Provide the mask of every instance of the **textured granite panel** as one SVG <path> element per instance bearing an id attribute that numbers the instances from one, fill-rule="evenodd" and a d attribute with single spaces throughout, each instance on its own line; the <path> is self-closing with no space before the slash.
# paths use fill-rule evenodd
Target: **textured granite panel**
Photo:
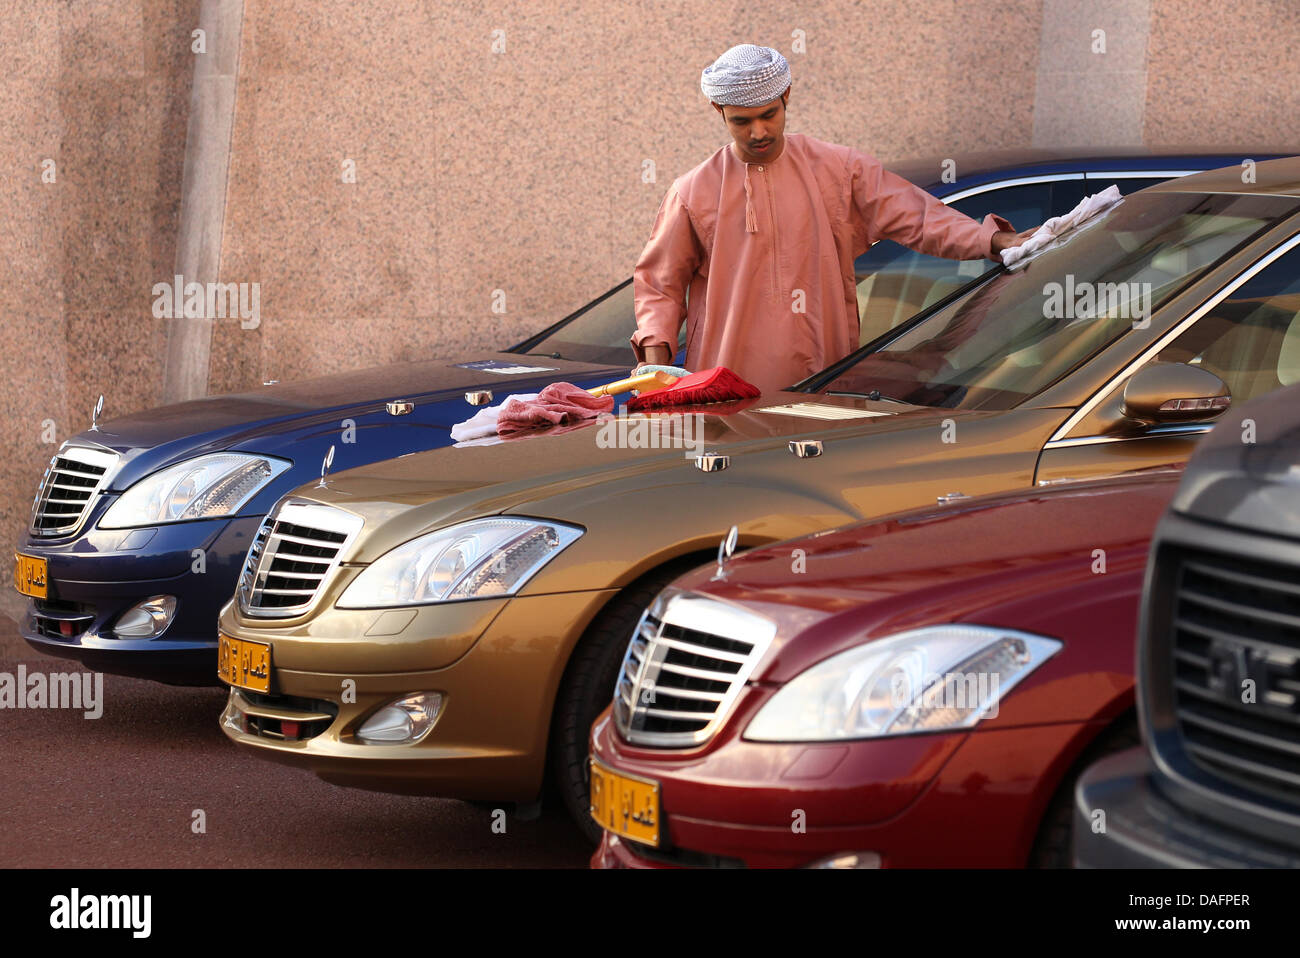
<path id="1" fill-rule="evenodd" d="M 146 220 L 154 192 L 147 172 L 157 164 L 158 144 L 151 136 L 153 110 L 160 83 L 130 78 L 85 77 L 77 74 L 62 77 L 58 101 L 63 123 L 61 190 L 64 202 L 63 242 L 64 256 L 63 285 L 68 309 L 136 311 L 150 304 L 150 286 L 162 277 L 150 274 Z"/>
<path id="2" fill-rule="evenodd" d="M 447 94 L 434 106 L 439 126 L 451 148 L 439 151 L 435 214 L 438 226 L 438 261 L 441 312 L 482 317 L 485 330 L 508 329 L 520 333 L 558 318 L 575 308 L 574 283 L 587 276 L 600 281 L 592 296 L 609 283 L 609 238 L 618 225 L 612 222 L 609 184 L 616 174 L 608 146 L 611 129 L 596 110 L 573 111 L 559 136 L 540 125 L 521 123 L 513 111 L 526 90 L 541 102 L 590 101 L 610 82 L 605 74 L 590 72 L 558 78 L 539 70 L 503 69 L 489 61 L 465 66 L 483 73 L 447 80 Z M 497 289 L 504 298 L 504 315 L 492 311 Z M 467 99 L 466 91 L 478 87 L 478 101 Z"/>
<path id="3" fill-rule="evenodd" d="M 12 4 L 0 14 L 0 51 L 4 58 L 5 68 L 0 80 L 0 86 L 15 77 L 50 77 L 58 74 L 61 59 L 60 38 L 60 17 L 65 4 L 57 0 L 36 0 L 21 5 Z"/>
<path id="4" fill-rule="evenodd" d="M 145 39 L 142 21 L 145 4 L 140 0 L 79 0 L 59 4 L 61 71 L 65 77 L 72 73 L 85 78 L 120 78 L 126 76 L 141 77 L 145 72 Z"/>
<path id="5" fill-rule="evenodd" d="M 416 74 L 404 73 L 399 84 L 383 70 L 345 77 L 322 73 L 269 75 L 249 84 L 237 97 L 237 115 L 248 109 L 253 120 L 237 123 L 236 136 L 250 133 L 253 139 L 237 141 L 228 190 L 229 225 L 225 231 L 236 247 L 221 268 L 223 282 L 246 282 L 249 250 L 255 250 L 264 316 L 299 315 L 352 315 L 378 311 L 402 314 L 436 311 L 437 297 L 434 245 L 435 120 L 429 97 L 430 85 Z M 343 181 L 345 162 L 354 166 L 356 183 Z"/>
<path id="6" fill-rule="evenodd" d="M 429 14 L 421 0 L 244 0 L 244 32 L 241 72 L 262 77 L 275 74 L 330 73 L 343 77 L 378 69 L 388 70 L 390 80 L 400 81 L 407 71 L 431 64 Z"/>
<path id="7" fill-rule="evenodd" d="M 1071 75 L 1066 83 L 1041 92 L 1036 120 L 1034 145 L 1053 148 L 1124 146 L 1142 145 L 1144 73 L 1105 72 L 1092 74 L 1082 73 Z"/>
<path id="8" fill-rule="evenodd" d="M 220 269 L 222 276 L 239 277 L 239 281 L 262 283 L 259 232 L 261 213 L 258 199 L 259 191 L 261 152 L 250 145 L 257 143 L 258 107 L 257 84 L 247 51 L 250 31 L 255 29 L 246 11 L 242 31 L 244 46 L 241 57 L 241 71 L 237 89 L 227 185 L 227 200 L 224 214 Z M 261 383 L 263 325 L 253 329 L 244 329 L 239 322 L 218 322 L 213 327 L 210 347 L 209 392 L 213 394 L 240 391 Z"/>
<path id="9" fill-rule="evenodd" d="M 1043 59 L 1039 72 L 1071 74 L 1124 73 L 1144 70 L 1146 66 L 1148 25 L 1152 3 L 1148 0 L 1043 0 L 1043 17 L 1041 27 L 1041 48 L 1051 54 Z M 1098 40 L 1104 40 L 1104 52 L 1099 52 Z"/>
<path id="10" fill-rule="evenodd" d="M 1153 3 L 1144 138 L 1151 145 L 1198 144 L 1228 147 L 1265 147 L 1300 153 L 1300 110 L 1297 106 L 1297 93 L 1300 89 L 1300 4 L 1290 0 L 1251 0 L 1225 5 L 1211 5 L 1185 0 L 1159 0 Z"/>
<path id="11" fill-rule="evenodd" d="M 20 312 L 58 313 L 62 294 L 60 273 L 64 175 L 57 84 L 54 77 L 19 75 L 0 79 L 0 111 L 9 121 L 7 135 L 0 137 L 0 166 L 7 174 L 0 177 L 0 289 L 4 289 L 6 310 Z M 7 354 L 24 347 L 16 333 L 5 327 L 0 328 L 0 342 Z M 52 160 L 54 182 L 43 182 L 44 161 Z"/>
<path id="12" fill-rule="evenodd" d="M 1082 4 L 1068 0 L 1044 0 L 1039 66 L 1036 88 L 1034 146 L 1052 147 L 1140 145 L 1147 78 L 1146 63 L 1150 0 L 1095 0 Z"/>
<path id="13" fill-rule="evenodd" d="M 144 71 L 148 74 L 172 77 L 188 92 L 194 57 L 192 32 L 199 26 L 199 0 L 141 0 L 139 17 Z M 186 129 L 182 122 L 180 130 Z"/>

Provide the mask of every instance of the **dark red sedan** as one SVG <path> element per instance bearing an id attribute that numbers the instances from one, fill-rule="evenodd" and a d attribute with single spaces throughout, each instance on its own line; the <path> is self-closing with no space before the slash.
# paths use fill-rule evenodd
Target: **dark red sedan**
<path id="1" fill-rule="evenodd" d="M 694 570 L 663 591 L 644 615 L 625 659 L 614 703 L 593 725 L 591 740 L 591 812 L 605 832 L 591 863 L 596 867 L 735 866 L 921 867 L 1067 865 L 1073 780 L 1093 759 L 1136 742 L 1133 687 L 1134 637 L 1148 541 L 1174 491 L 1180 471 L 1164 470 L 939 506 L 781 543 Z"/>

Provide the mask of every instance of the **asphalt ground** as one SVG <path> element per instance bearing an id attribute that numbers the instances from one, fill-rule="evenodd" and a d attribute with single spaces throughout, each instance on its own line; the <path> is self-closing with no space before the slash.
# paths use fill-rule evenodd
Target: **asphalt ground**
<path id="1" fill-rule="evenodd" d="M 86 719 L 81 711 L 0 708 L 0 867 L 159 868 L 283 867 L 287 868 L 394 867 L 509 868 L 585 867 L 590 851 L 557 799 L 533 821 L 521 821 L 507 804 L 504 835 L 493 831 L 493 809 L 454 800 L 390 795 L 333 786 L 307 772 L 250 757 L 227 741 L 217 725 L 226 697 L 221 689 L 180 688 L 105 674 L 102 718 Z M 0 672 L 16 676 L 20 662 L 30 672 L 79 672 L 78 662 L 41 657 L 19 637 L 12 619 L 0 616 Z M 196 810 L 203 811 L 204 832 L 195 832 Z"/>

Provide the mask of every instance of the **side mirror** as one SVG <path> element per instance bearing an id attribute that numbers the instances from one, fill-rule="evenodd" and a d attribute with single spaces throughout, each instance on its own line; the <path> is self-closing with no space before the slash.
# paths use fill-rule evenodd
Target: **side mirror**
<path id="1" fill-rule="evenodd" d="M 1181 363 L 1162 363 L 1147 366 L 1136 373 L 1125 384 L 1122 396 L 1122 414 L 1127 424 L 1144 426 L 1203 421 L 1214 419 L 1229 407 L 1231 399 L 1228 387 L 1219 377 L 1205 369 Z"/>

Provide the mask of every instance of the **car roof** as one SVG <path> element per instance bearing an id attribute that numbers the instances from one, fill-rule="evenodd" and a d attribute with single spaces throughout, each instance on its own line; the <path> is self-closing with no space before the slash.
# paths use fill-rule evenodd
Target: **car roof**
<path id="1" fill-rule="evenodd" d="M 1261 162 L 1292 156 L 1294 148 L 1239 150 L 1190 146 L 1153 149 L 1139 147 L 1095 149 L 1052 149 L 1028 148 L 960 153 L 948 156 L 913 157 L 899 163 L 884 163 L 887 168 L 917 185 L 928 189 L 943 186 L 940 175 L 949 165 L 955 165 L 955 170 L 962 181 L 983 180 L 1010 173 L 1020 176 L 1074 171 L 1103 173 L 1118 168 L 1156 171 L 1189 166 L 1204 167 L 1208 159 L 1216 167 L 1239 166 L 1242 159 L 1251 158 Z"/>
<path id="2" fill-rule="evenodd" d="M 1170 192 L 1226 193 L 1256 195 L 1300 196 L 1300 155 L 1258 162 L 1255 167 L 1254 182 L 1243 182 L 1242 167 L 1238 165 L 1196 173 L 1149 187 L 1149 191 Z"/>

